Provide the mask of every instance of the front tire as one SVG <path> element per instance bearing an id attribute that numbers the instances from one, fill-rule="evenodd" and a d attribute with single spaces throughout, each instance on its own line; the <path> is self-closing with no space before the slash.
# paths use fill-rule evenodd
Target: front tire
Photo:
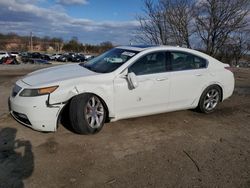
<path id="1" fill-rule="evenodd" d="M 220 87 L 216 85 L 211 85 L 213 86 L 209 86 L 202 94 L 198 105 L 198 109 L 200 112 L 207 113 L 212 113 L 216 108 L 221 100 L 222 95 Z"/>
<path id="2" fill-rule="evenodd" d="M 99 132 L 102 128 L 104 124 L 106 116 L 106 111 L 102 102 L 98 97 L 92 94 L 88 93 L 84 94 L 82 94 L 75 97 L 71 100 L 69 110 L 70 114 L 69 114 L 72 127 L 75 132 L 81 134 L 93 134 Z"/>

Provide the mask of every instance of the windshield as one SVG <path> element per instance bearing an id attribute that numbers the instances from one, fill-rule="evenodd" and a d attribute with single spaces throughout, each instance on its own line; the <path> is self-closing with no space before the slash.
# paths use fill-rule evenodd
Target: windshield
<path id="1" fill-rule="evenodd" d="M 80 65 L 86 68 L 95 72 L 102 73 L 109 73 L 115 70 L 130 59 L 131 58 L 138 53 L 138 52 L 130 50 L 115 48 L 104 53 L 97 57 L 90 60 L 86 63 L 81 63 Z"/>

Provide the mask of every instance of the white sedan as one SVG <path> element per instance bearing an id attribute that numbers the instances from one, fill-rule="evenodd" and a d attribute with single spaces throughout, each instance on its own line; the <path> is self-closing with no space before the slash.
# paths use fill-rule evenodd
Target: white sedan
<path id="1" fill-rule="evenodd" d="M 224 64 L 217 60 L 203 53 L 193 50 L 185 48 L 165 46 L 123 46 L 114 48 L 99 56 L 85 63 L 75 64 L 70 64 L 39 70 L 31 73 L 16 82 L 9 100 L 10 112 L 17 121 L 33 129 L 41 131 L 56 131 L 58 122 L 63 111 L 68 107 L 70 123 L 76 133 L 85 134 L 95 133 L 101 130 L 105 122 L 128 118 L 150 115 L 172 111 L 197 108 L 204 113 L 210 113 L 215 110 L 218 104 L 232 95 L 234 88 L 234 77 L 228 64 Z"/>
<path id="2" fill-rule="evenodd" d="M 3 58 L 8 57 L 9 57 L 9 56 L 8 52 L 0 52 L 0 60 Z"/>

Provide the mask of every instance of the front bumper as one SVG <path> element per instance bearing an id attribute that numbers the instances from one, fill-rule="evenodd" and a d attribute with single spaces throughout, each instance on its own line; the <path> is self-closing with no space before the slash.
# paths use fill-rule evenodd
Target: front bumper
<path id="1" fill-rule="evenodd" d="M 56 131 L 57 127 L 57 122 L 58 116 L 60 112 L 63 107 L 63 105 L 48 106 L 46 102 L 48 99 L 48 95 L 39 96 L 33 97 L 20 97 L 17 93 L 16 97 L 10 96 L 9 101 L 9 109 L 10 113 L 18 122 L 23 124 L 35 130 L 47 132 L 52 132 Z"/>

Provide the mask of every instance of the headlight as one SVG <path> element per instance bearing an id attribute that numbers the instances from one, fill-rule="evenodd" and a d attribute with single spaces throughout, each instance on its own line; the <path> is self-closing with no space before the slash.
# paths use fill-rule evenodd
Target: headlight
<path id="1" fill-rule="evenodd" d="M 34 89 L 24 89 L 19 95 L 23 97 L 30 97 L 44 95 L 49 94 L 55 91 L 58 87 L 59 86 L 51 86 L 53 87 L 49 87 Z"/>

